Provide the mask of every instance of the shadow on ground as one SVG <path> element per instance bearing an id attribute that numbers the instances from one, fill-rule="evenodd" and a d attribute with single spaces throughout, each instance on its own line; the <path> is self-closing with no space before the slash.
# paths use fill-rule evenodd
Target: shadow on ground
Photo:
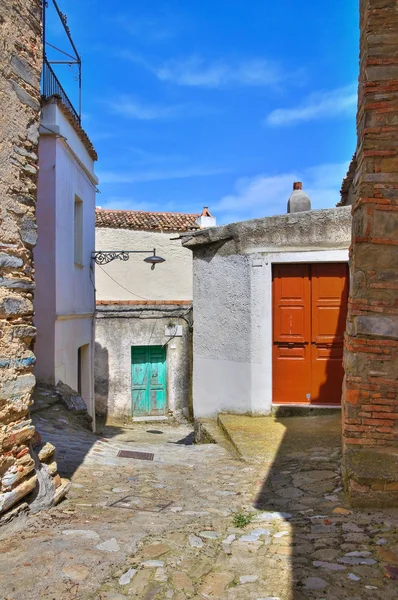
<path id="1" fill-rule="evenodd" d="M 43 442 L 50 442 L 56 447 L 55 457 L 60 475 L 64 477 L 71 478 L 81 465 L 95 444 L 102 439 L 102 434 L 96 434 L 91 429 L 91 420 L 87 413 L 75 413 L 66 409 L 60 400 L 59 396 L 53 388 L 41 387 L 37 386 L 34 392 L 31 413 L 33 423 Z M 109 439 L 121 433 L 122 429 L 117 426 L 107 427 L 107 438 Z"/>
<path id="2" fill-rule="evenodd" d="M 276 598 L 294 600 L 333 600 L 392 599 L 398 596 L 398 581 L 393 581 L 394 565 L 398 565 L 398 510 L 382 511 L 351 511 L 346 502 L 340 474 L 341 418 L 340 412 L 336 411 L 336 415 L 280 418 L 221 415 L 218 422 L 245 461 L 263 465 L 262 477 L 258 480 L 253 505 L 255 509 L 263 511 L 262 520 L 267 528 L 276 516 L 284 518 L 286 530 L 278 540 L 273 539 L 266 558 L 270 591 Z"/>

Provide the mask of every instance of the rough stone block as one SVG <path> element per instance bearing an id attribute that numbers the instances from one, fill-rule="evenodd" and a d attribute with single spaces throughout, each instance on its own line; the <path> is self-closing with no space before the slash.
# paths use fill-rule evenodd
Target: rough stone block
<path id="1" fill-rule="evenodd" d="M 37 83 L 37 72 L 23 59 L 19 56 L 14 54 L 11 59 L 11 67 L 14 73 L 18 76 L 24 81 L 30 85 L 34 87 Z"/>
<path id="2" fill-rule="evenodd" d="M 18 396 L 25 394 L 31 393 L 34 387 L 36 381 L 33 374 L 30 373 L 25 375 L 21 375 L 12 380 L 2 382 L 0 386 L 0 400 L 6 400 Z"/>
<path id="3" fill-rule="evenodd" d="M 34 490 L 36 485 L 37 477 L 34 473 L 34 475 L 27 479 L 23 481 L 14 489 L 8 492 L 0 493 L 0 514 L 4 512 L 17 503 L 21 499 Z"/>
<path id="4" fill-rule="evenodd" d="M 398 315 L 386 316 L 382 314 L 375 316 L 357 316 L 355 319 L 355 334 L 357 335 L 376 336 L 385 339 L 398 339 Z"/>
<path id="5" fill-rule="evenodd" d="M 14 81 L 12 81 L 12 86 L 17 96 L 21 103 L 28 106 L 36 112 L 38 113 L 40 110 L 40 105 L 39 101 L 28 93 L 24 88 L 19 85 Z"/>
<path id="6" fill-rule="evenodd" d="M 25 297 L 16 294 L 14 295 L 8 295 L 0 299 L 0 318 L 16 317 L 18 316 L 33 315 L 33 304 L 31 300 Z"/>
<path id="7" fill-rule="evenodd" d="M 5 268 L 18 268 L 22 266 L 24 261 L 20 258 L 12 255 L 5 254 L 4 252 L 0 252 L 0 267 Z"/>
<path id="8" fill-rule="evenodd" d="M 69 411 L 76 413 L 87 413 L 87 407 L 82 397 L 71 388 L 67 385 L 59 381 L 56 388 L 62 403 Z"/>

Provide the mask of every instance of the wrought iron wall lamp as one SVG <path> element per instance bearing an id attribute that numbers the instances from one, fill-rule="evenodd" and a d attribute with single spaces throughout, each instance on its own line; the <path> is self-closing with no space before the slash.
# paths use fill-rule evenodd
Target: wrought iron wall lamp
<path id="1" fill-rule="evenodd" d="M 157 264 L 165 262 L 165 259 L 161 257 L 156 255 L 156 250 L 155 248 L 152 250 L 120 251 L 115 250 L 111 251 L 96 251 L 92 253 L 92 257 L 95 263 L 100 265 L 104 265 L 109 263 L 116 259 L 124 261 L 130 260 L 129 259 L 130 254 L 141 253 L 147 254 L 151 252 L 151 254 L 142 260 L 147 263 L 152 265 L 152 269 Z"/>

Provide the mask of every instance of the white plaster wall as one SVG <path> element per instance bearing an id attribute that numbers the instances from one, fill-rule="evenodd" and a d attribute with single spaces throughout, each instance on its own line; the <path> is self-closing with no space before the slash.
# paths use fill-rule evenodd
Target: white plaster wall
<path id="1" fill-rule="evenodd" d="M 69 147 L 91 175 L 96 179 L 94 172 L 94 162 L 88 153 L 83 143 L 73 127 L 63 113 L 58 107 L 56 101 L 46 103 L 42 108 L 41 115 L 41 126 L 45 126 L 40 129 L 41 133 L 46 135 L 50 133 L 49 129 L 57 134 L 64 136 L 66 142 Z"/>
<path id="2" fill-rule="evenodd" d="M 57 319 L 55 326 L 55 378 L 56 382 L 61 381 L 76 390 L 78 383 L 78 348 L 86 344 L 91 344 L 91 319 L 89 318 L 70 319 Z"/>
<path id="3" fill-rule="evenodd" d="M 91 256 L 95 242 L 95 190 L 93 184 L 82 170 L 76 163 L 66 147 L 58 141 L 56 160 L 56 259 L 57 263 L 56 274 L 56 310 L 58 315 L 94 312 L 94 284 L 90 276 Z M 75 194 L 83 201 L 83 267 L 74 263 L 74 210 Z"/>
<path id="4" fill-rule="evenodd" d="M 96 250 L 151 250 L 155 248 L 158 255 L 166 259 L 166 262 L 156 265 L 154 269 L 142 260 L 148 255 L 144 254 L 131 255 L 127 262 L 116 260 L 103 266 L 95 265 L 95 275 L 98 300 L 192 300 L 192 253 L 181 245 L 179 240 L 170 240 L 180 234 L 169 232 L 165 233 L 159 232 L 138 231 L 123 229 L 96 228 Z"/>
<path id="5" fill-rule="evenodd" d="M 226 411 L 239 412 L 250 411 L 251 381 L 250 346 L 250 329 L 251 317 L 249 256 L 237 255 L 225 257 L 212 254 L 211 250 L 195 260 L 194 294 L 193 383 L 193 401 L 194 413 L 196 417 L 215 415 L 221 408 Z"/>

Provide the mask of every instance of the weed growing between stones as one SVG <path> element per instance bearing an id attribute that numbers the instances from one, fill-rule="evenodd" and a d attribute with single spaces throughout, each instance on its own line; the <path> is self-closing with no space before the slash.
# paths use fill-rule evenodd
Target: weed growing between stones
<path id="1" fill-rule="evenodd" d="M 253 518 L 253 514 L 246 514 L 242 512 L 238 512 L 234 514 L 233 519 L 233 525 L 238 528 L 243 528 L 251 522 Z"/>

